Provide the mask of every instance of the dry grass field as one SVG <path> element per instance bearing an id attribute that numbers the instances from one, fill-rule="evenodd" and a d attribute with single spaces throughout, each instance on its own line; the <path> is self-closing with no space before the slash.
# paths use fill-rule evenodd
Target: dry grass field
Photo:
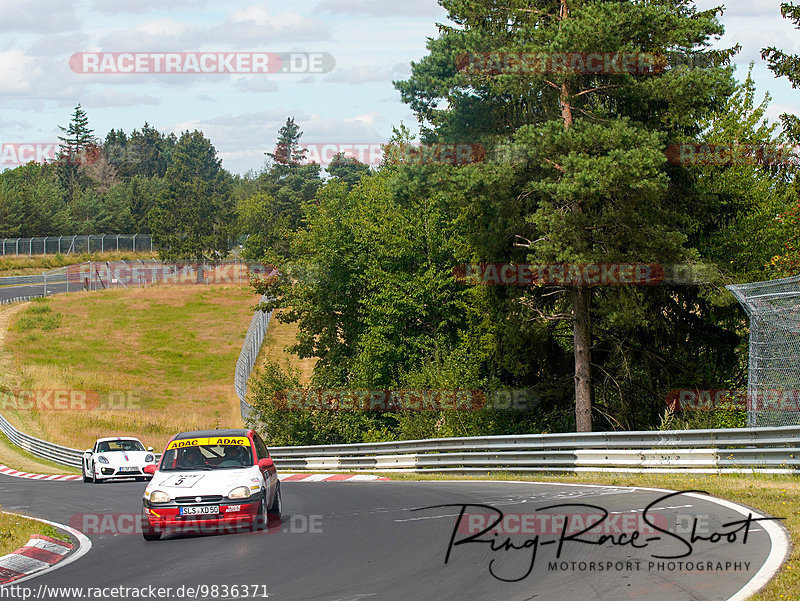
<path id="1" fill-rule="evenodd" d="M 233 372 L 257 298 L 249 287 L 238 286 L 169 286 L 74 293 L 0 309 L 0 327 L 6 338 L 0 361 L 0 399 L 0 411 L 19 428 L 32 435 L 75 448 L 87 448 L 96 437 L 111 435 L 134 435 L 159 450 L 173 433 L 191 429 L 241 426 L 238 401 L 233 388 Z M 41 406 L 54 397 L 41 396 L 44 391 L 77 391 L 91 401 L 99 397 L 101 408 L 74 411 L 81 397 L 72 397 L 71 411 Z M 18 389 L 40 395 L 35 408 L 20 408 Z"/>

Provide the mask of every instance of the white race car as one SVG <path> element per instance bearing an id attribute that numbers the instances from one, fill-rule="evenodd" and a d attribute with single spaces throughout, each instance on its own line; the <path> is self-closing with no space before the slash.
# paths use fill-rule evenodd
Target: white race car
<path id="1" fill-rule="evenodd" d="M 82 474 L 84 482 L 90 482 L 99 483 L 106 480 L 132 478 L 147 480 L 150 476 L 144 472 L 144 466 L 156 464 L 156 458 L 151 447 L 145 448 L 139 439 L 130 437 L 108 437 L 97 440 L 92 448 L 84 452 L 82 462 Z"/>

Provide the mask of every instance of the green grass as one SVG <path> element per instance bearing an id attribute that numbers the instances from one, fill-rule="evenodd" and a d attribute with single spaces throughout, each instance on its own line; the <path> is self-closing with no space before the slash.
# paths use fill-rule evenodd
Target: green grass
<path id="1" fill-rule="evenodd" d="M 0 373 L 0 387 L 39 390 L 80 390 L 103 398 L 109 394 L 124 395 L 130 402 L 125 411 L 16 411 L 6 415 L 18 428 L 38 437 L 75 448 L 87 448 L 97 437 L 111 435 L 135 435 L 158 450 L 175 432 L 194 429 L 241 426 L 238 403 L 232 384 L 235 366 L 257 297 L 247 285 L 199 286 L 188 285 L 106 290 L 59 295 L 31 304 L 12 317 L 4 345 L 18 371 L 16 382 Z"/>
<path id="2" fill-rule="evenodd" d="M 135 252 L 121 252 L 62 254 L 26 256 L 27 255 L 14 255 L 0 256 L 0 276 L 35 275 L 47 270 L 63 267 L 69 265 L 92 261 L 138 260 L 137 259 L 145 260 L 157 257 L 157 253 L 145 252 Z"/>
<path id="3" fill-rule="evenodd" d="M 589 473 L 570 475 L 531 475 L 506 472 L 487 472 L 487 476 L 467 477 L 449 474 L 412 474 L 400 472 L 378 474 L 397 480 L 431 481 L 436 480 L 508 480 L 659 488 L 673 490 L 703 490 L 713 496 L 754 508 L 767 515 L 785 518 L 782 522 L 789 532 L 792 541 L 800 540 L 800 482 L 796 476 L 759 474 L 753 475 L 655 474 L 635 474 Z M 778 573 L 759 594 L 750 597 L 750 601 L 795 601 L 800 599 L 800 550 L 795 542 L 787 560 Z"/>
<path id="4" fill-rule="evenodd" d="M 5 513 L 0 513 L 0 556 L 7 554 L 25 545 L 33 534 L 38 534 L 65 541 L 70 543 L 70 537 L 61 533 L 50 525 L 15 514 Z"/>

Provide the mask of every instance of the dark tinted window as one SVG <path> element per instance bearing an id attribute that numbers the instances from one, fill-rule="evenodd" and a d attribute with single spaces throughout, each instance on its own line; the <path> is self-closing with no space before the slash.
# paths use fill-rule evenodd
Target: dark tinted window
<path id="1" fill-rule="evenodd" d="M 258 460 L 269 457 L 268 452 L 265 444 L 261 438 L 258 434 L 254 434 L 254 439 L 257 455 Z"/>

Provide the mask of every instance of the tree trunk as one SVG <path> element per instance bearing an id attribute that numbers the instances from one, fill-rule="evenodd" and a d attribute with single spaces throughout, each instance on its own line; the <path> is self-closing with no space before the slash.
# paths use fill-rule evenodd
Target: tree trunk
<path id="1" fill-rule="evenodd" d="M 591 354 L 590 289 L 585 287 L 575 287 L 573 291 L 573 338 L 575 365 L 574 370 L 576 431 L 581 432 L 588 432 L 592 431 L 591 395 L 592 391 L 590 366 L 591 362 Z M 571 128 L 573 121 L 570 91 L 565 79 L 560 88 L 560 105 L 562 118 L 565 129 Z M 569 11 L 566 0 L 561 0 L 560 5 L 559 19 L 564 22 L 569 16 Z M 582 207 L 577 203 L 571 207 L 574 212 L 582 212 Z"/>
<path id="2" fill-rule="evenodd" d="M 576 431 L 581 432 L 592 432 L 592 426 L 591 394 L 592 394 L 590 369 L 591 359 L 590 289 L 586 287 L 574 287 L 573 292 L 573 327 L 575 370 L 574 374 L 575 388 L 575 403 Z"/>

